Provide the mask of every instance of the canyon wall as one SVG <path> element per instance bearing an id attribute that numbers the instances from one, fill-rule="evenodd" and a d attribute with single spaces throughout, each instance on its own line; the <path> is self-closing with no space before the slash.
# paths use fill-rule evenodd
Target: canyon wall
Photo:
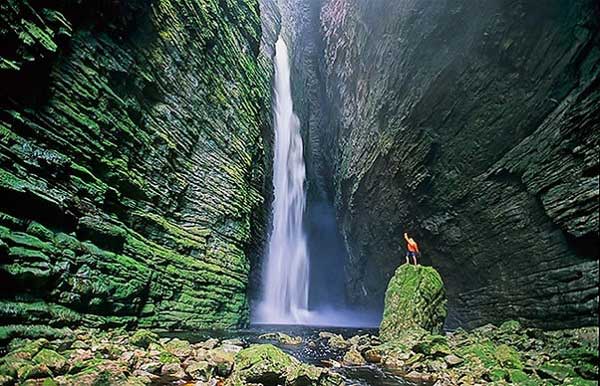
<path id="1" fill-rule="evenodd" d="M 0 119 L 0 314 L 3 338 L 20 333 L 51 333 L 53 329 L 80 324 L 103 327 L 145 327 L 175 329 L 239 326 L 248 322 L 247 290 L 251 256 L 264 236 L 266 171 L 270 132 L 270 54 L 274 41 L 261 43 L 261 23 L 258 1 L 193 1 L 53 2 L 10 0 L 0 6 L 2 24 Z"/>
<path id="2" fill-rule="evenodd" d="M 381 303 L 386 285 L 397 266 L 404 262 L 403 232 L 409 232 L 420 244 L 423 251 L 422 261 L 439 269 L 447 286 L 450 312 L 448 326 L 473 326 L 513 318 L 532 325 L 554 328 L 598 323 L 598 129 L 600 125 L 600 88 L 599 11 L 597 2 L 553 0 L 540 5 L 537 1 L 391 0 L 323 0 L 318 13 L 319 37 L 315 55 L 323 58 L 310 72 L 297 75 L 295 85 L 312 91 L 299 91 L 312 116 L 330 116 L 314 126 L 309 118 L 309 143 L 321 145 L 306 149 L 314 185 L 329 186 L 349 255 L 345 270 L 348 298 L 358 304 Z M 314 84 L 325 88 L 325 104 L 314 92 Z M 294 63 L 310 62 L 300 48 Z M 293 46 L 304 46 L 299 38 Z"/>

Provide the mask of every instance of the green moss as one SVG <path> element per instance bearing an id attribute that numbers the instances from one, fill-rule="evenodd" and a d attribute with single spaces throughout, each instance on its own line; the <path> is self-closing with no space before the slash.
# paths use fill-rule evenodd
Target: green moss
<path id="1" fill-rule="evenodd" d="M 507 321 L 501 324 L 498 330 L 502 333 L 516 334 L 517 333 L 521 330 L 521 325 L 518 321 L 512 320 L 511 321 Z"/>
<path id="2" fill-rule="evenodd" d="M 164 345 L 164 349 L 168 352 L 180 358 L 188 357 L 192 352 L 191 344 L 187 341 L 174 338 L 168 342 Z"/>
<path id="3" fill-rule="evenodd" d="M 459 348 L 458 351 L 458 355 L 463 358 L 465 358 L 466 362 L 471 363 L 471 365 L 476 365 L 475 361 L 477 360 L 481 362 L 486 369 L 492 369 L 498 365 L 495 355 L 496 351 L 496 347 L 491 341 L 486 339 L 479 342 L 467 345 Z"/>
<path id="4" fill-rule="evenodd" d="M 0 137 L 6 141 L 0 156 L 10 161 L 0 168 L 0 189 L 27 201 L 16 218 L 0 217 L 0 251 L 10 251 L 14 261 L 2 267 L 19 289 L 9 297 L 34 296 L 81 310 L 81 314 L 56 315 L 62 311 L 33 302 L 26 306 L 7 306 L 15 322 L 34 326 L 79 323 L 95 326 L 134 325 L 168 328 L 236 327 L 248 322 L 247 286 L 250 268 L 247 253 L 253 240 L 250 218 L 261 211 L 265 153 L 261 130 L 267 130 L 270 92 L 269 69 L 259 63 L 260 22 L 256 0 L 235 4 L 173 0 L 166 3 L 129 2 L 118 11 L 134 13 L 108 21 L 102 18 L 113 13 L 96 5 L 74 4 L 66 17 L 58 11 L 60 4 L 42 6 L 24 1 L 10 0 L 2 5 L 1 17 L 14 38 L 1 62 L 25 79 L 44 78 L 41 103 L 21 102 L 21 95 L 8 96 L 15 102 L 0 120 Z M 147 34 L 131 34 L 118 30 L 135 14 L 146 15 L 143 25 L 158 26 Z M 85 22 L 72 29 L 70 16 L 81 13 L 99 17 L 92 31 Z M 68 51 L 61 50 L 60 43 L 68 40 Z M 174 60 L 185 53 L 186 61 Z"/>
<path id="5" fill-rule="evenodd" d="M 437 335 L 425 335 L 420 341 L 420 342 L 411 348 L 416 352 L 431 356 L 443 356 L 451 354 L 451 353 L 446 336 Z"/>
<path id="6" fill-rule="evenodd" d="M 37 237 L 42 240 L 47 241 L 53 241 L 54 233 L 39 223 L 38 222 L 32 221 L 27 228 L 26 232 Z"/>
<path id="7" fill-rule="evenodd" d="M 53 52 L 57 50 L 57 44 L 53 40 L 53 31 L 48 28 L 43 29 L 32 23 L 28 21 L 24 20 L 23 23 L 24 30 L 21 34 L 21 38 L 25 43 L 29 45 L 36 42 L 40 44 L 47 50 Z"/>
<path id="8" fill-rule="evenodd" d="M 519 353 L 513 348 L 505 344 L 502 344 L 496 348 L 495 353 L 495 358 L 500 364 L 503 368 L 512 369 L 523 369 L 523 365 L 521 361 Z"/>
<path id="9" fill-rule="evenodd" d="M 60 372 L 65 366 L 67 362 L 65 357 L 55 351 L 47 349 L 43 349 L 37 353 L 33 359 L 34 363 L 45 366 L 54 372 Z"/>
<path id="10" fill-rule="evenodd" d="M 419 327 L 435 332 L 440 332 L 446 317 L 445 296 L 444 286 L 440 275 L 431 267 L 408 265 L 402 265 L 396 271 L 389 284 L 386 292 L 384 314 L 380 329 L 380 334 L 383 340 L 393 340 L 395 336 L 408 329 Z"/>
<path id="11" fill-rule="evenodd" d="M 59 384 L 57 382 L 50 378 L 43 379 L 42 386 L 59 386 Z"/>
<path id="12" fill-rule="evenodd" d="M 81 321 L 81 316 L 76 312 L 66 307 L 59 305 L 46 303 L 41 301 L 30 303 L 6 301 L 0 301 L 0 314 L 6 320 L 11 320 L 22 321 L 27 320 L 33 323 L 38 322 L 42 322 L 46 320 L 52 320 L 52 325 L 75 325 Z"/>
<path id="13" fill-rule="evenodd" d="M 129 339 L 129 343 L 133 345 L 138 347 L 147 348 L 150 343 L 156 343 L 158 340 L 158 335 L 150 331 L 141 329 L 136 331 Z"/>
<path id="14" fill-rule="evenodd" d="M 598 382 L 597 380 L 593 380 L 585 379 L 579 377 L 576 377 L 572 378 L 566 378 L 563 383 L 563 386 L 598 386 Z"/>
<path id="15" fill-rule="evenodd" d="M 488 371 L 489 378 L 493 381 L 500 381 L 507 380 L 508 378 L 508 373 L 505 369 L 499 368 L 492 368 L 492 369 Z"/>
<path id="16" fill-rule="evenodd" d="M 541 386 L 544 384 L 543 381 L 534 377 L 530 376 L 521 370 L 515 369 L 508 369 L 508 378 L 510 382 L 517 385 L 528 386 Z"/>
<path id="17" fill-rule="evenodd" d="M 69 328 L 56 328 L 45 325 L 21 325 L 10 325 L 0 326 L 0 342 L 4 342 L 17 337 L 28 337 L 32 338 L 39 337 L 45 337 L 49 339 L 54 338 L 62 338 L 73 333 Z"/>
<path id="18" fill-rule="evenodd" d="M 171 353 L 166 351 L 160 353 L 159 358 L 160 363 L 164 364 L 175 363 L 179 363 L 181 362 L 179 358 Z"/>
<path id="19" fill-rule="evenodd" d="M 541 366 L 537 369 L 539 373 L 543 374 L 550 378 L 554 379 L 561 382 L 568 378 L 574 378 L 578 377 L 573 368 L 566 364 L 555 361 L 548 361 Z"/>

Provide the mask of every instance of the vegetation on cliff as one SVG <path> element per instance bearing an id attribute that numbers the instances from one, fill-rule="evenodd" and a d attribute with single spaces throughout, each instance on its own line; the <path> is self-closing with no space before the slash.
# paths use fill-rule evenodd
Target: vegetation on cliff
<path id="1" fill-rule="evenodd" d="M 0 339 L 24 332 L 47 335 L 65 326 L 192 328 L 242 325 L 248 321 L 247 290 L 250 246 L 262 238 L 265 147 L 263 136 L 269 126 L 270 70 L 259 49 L 261 33 L 258 3 L 253 0 L 230 2 L 195 1 L 59 2 L 47 3 L 24 0 L 7 0 L 0 6 L 2 49 L 0 116 L 0 262 L 1 266 Z"/>

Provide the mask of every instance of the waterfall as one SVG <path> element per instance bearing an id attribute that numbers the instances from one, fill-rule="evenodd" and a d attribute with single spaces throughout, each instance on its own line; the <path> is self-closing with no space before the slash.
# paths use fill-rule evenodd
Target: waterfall
<path id="1" fill-rule="evenodd" d="M 303 220 L 306 203 L 305 182 L 305 167 L 303 155 L 303 144 L 300 132 L 300 122 L 293 109 L 290 80 L 290 69 L 287 46 L 280 36 L 276 44 L 274 90 L 274 116 L 275 138 L 273 170 L 274 198 L 272 208 L 272 230 L 270 235 L 263 279 L 263 298 L 257 309 L 256 321 L 263 323 L 305 323 L 308 317 L 309 263 L 306 235 L 303 226 Z"/>

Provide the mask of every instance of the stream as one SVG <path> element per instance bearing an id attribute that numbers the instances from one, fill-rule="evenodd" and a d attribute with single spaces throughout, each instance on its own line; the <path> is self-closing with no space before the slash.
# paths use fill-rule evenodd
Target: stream
<path id="1" fill-rule="evenodd" d="M 328 360 L 341 361 L 343 353 L 331 349 L 319 336 L 320 332 L 329 332 L 342 335 L 346 339 L 356 335 L 368 334 L 377 335 L 377 329 L 345 328 L 327 327 L 327 328 L 296 325 L 254 325 L 247 329 L 219 331 L 174 332 L 160 334 L 165 337 L 184 339 L 193 343 L 203 341 L 210 338 L 227 339 L 239 339 L 248 344 L 271 343 L 302 362 L 324 367 Z M 375 365 L 367 365 L 363 366 L 350 366 L 334 367 L 330 369 L 343 376 L 348 386 L 424 386 L 428 384 L 409 381 L 404 379 L 399 375 Z M 271 332 L 281 332 L 289 335 L 302 337 L 302 343 L 298 345 L 286 345 L 276 341 L 259 339 L 259 336 Z"/>

